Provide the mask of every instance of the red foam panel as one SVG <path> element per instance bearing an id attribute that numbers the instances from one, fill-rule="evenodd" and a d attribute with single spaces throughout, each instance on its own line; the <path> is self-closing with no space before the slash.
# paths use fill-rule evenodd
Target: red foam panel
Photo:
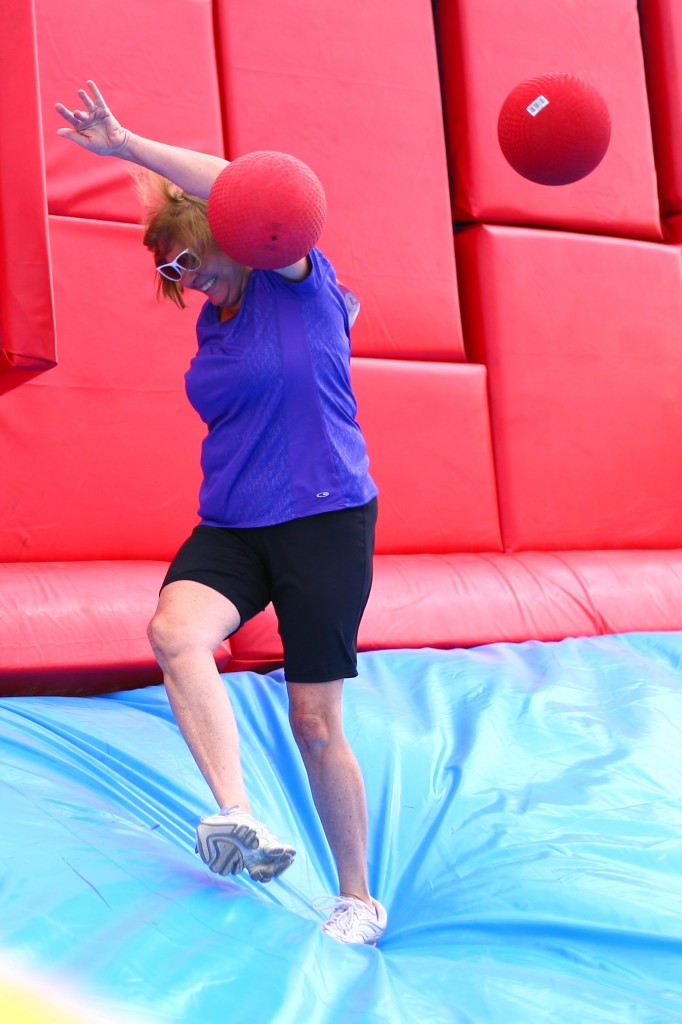
<path id="1" fill-rule="evenodd" d="M 663 222 L 666 242 L 680 246 L 682 243 L 682 213 L 665 218 Z"/>
<path id="2" fill-rule="evenodd" d="M 89 0 L 35 0 L 49 210 L 53 214 L 138 223 L 141 209 L 130 183 L 129 166 L 118 160 L 97 158 L 55 134 L 66 123 L 53 109 L 59 100 L 71 109 L 83 109 L 76 92 L 91 78 L 97 82 L 115 115 L 131 131 L 150 138 L 222 156 L 224 152 L 213 31 L 213 5 L 211 0 L 164 0 L 163 4 L 147 3 L 94 4 Z"/>
<path id="3" fill-rule="evenodd" d="M 332 260 L 342 281 L 360 296 L 363 308 L 353 334 L 356 355 L 460 361 L 464 357 L 458 313 L 441 102 L 431 8 L 429 0 L 402 0 L 398 17 L 380 0 L 368 0 L 360 5 L 325 5 L 323 17 L 317 0 L 293 0 L 285 6 L 275 0 L 251 4 L 217 0 L 219 62 L 224 95 L 228 157 L 233 158 L 251 151 L 272 149 L 292 153 L 311 167 L 321 180 L 328 199 L 328 217 L 319 245 Z"/>
<path id="4" fill-rule="evenodd" d="M 663 218 L 682 213 L 682 65 L 679 60 L 682 49 L 682 8 L 677 0 L 638 0 L 648 89 L 651 121 L 657 172 L 660 204 Z"/>
<path id="5" fill-rule="evenodd" d="M 385 555 L 376 557 L 374 586 L 360 631 L 359 650 L 464 646 L 622 632 L 676 630 L 682 628 L 682 550 L 668 551 L 529 552 L 518 554 Z M 146 639 L 146 628 L 167 563 L 148 561 L 93 562 L 0 564 L 0 695 L 88 694 L 158 683 L 162 679 Z M 239 630 L 214 653 L 220 671 L 269 670 L 282 664 L 282 650 L 271 606 Z"/>
<path id="6" fill-rule="evenodd" d="M 664 552 L 624 551 L 525 552 L 518 554 L 385 555 L 376 557 L 373 587 L 359 634 L 359 650 L 467 647 L 498 642 L 555 641 L 570 636 L 587 636 L 636 631 L 665 631 L 682 629 L 682 550 Z M 244 626 L 230 640 L 232 655 L 227 671 L 268 671 L 282 664 L 282 649 L 272 605 Z"/>
<path id="7" fill-rule="evenodd" d="M 467 345 L 473 358 L 487 366 L 501 519 L 505 549 L 675 548 L 682 545 L 682 325 L 682 261 L 677 247 L 565 233 L 498 227 L 475 227 L 461 233 L 456 240 Z"/>
<path id="8" fill-rule="evenodd" d="M 196 347 L 194 324 L 196 308 L 181 311 L 171 304 L 156 301 L 153 261 L 141 244 L 141 229 L 128 225 L 63 218 L 50 218 L 57 327 L 60 338 L 59 366 L 3 396 L 0 402 L 0 434 L 3 438 L 0 498 L 0 560 L 15 561 L 128 558 L 170 558 L 195 524 L 200 477 L 199 462 L 203 426 L 185 398 L 183 376 Z"/>
<path id="9" fill-rule="evenodd" d="M 158 592 L 167 567 L 164 562 L 140 561 L 47 562 L 43 563 L 0 564 L 0 695 L 53 694 L 83 695 L 160 683 L 162 676 L 146 636 L 147 624 L 155 609 Z M 220 670 L 225 670 L 229 657 L 229 644 L 224 643 L 215 654 Z"/>
<path id="10" fill-rule="evenodd" d="M 44 162 L 40 137 L 40 116 L 34 16 L 32 4 L 24 3 L 17 6 L 3 5 L 0 11 L 0 120 L 3 129 L 0 138 L 0 335 L 0 393 L 24 379 L 26 373 L 48 370 L 56 363 L 56 344 L 48 236 Z"/>
<path id="11" fill-rule="evenodd" d="M 352 381 L 358 401 L 358 418 L 366 438 L 370 455 L 370 470 L 380 490 L 377 535 L 377 552 L 408 553 L 502 550 L 491 443 L 485 367 L 472 365 L 372 359 L 353 359 Z"/>
<path id="12" fill-rule="evenodd" d="M 535 0 L 460 0 L 436 5 L 441 55 L 446 126 L 452 178 L 454 220 L 549 226 L 646 239 L 660 239 L 661 231 L 646 84 L 636 0 L 573 0 L 569 3 L 539 3 Z M 497 136 L 498 116 L 507 97 L 521 82 L 553 71 L 574 75 L 592 85 L 604 99 L 611 117 L 611 140 L 605 156 L 596 169 L 584 179 L 565 186 L 538 185 L 517 174 L 503 156 Z"/>

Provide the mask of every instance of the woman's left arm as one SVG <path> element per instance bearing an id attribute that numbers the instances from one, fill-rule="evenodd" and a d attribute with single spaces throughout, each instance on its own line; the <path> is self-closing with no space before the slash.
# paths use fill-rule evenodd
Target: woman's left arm
<path id="1" fill-rule="evenodd" d="M 82 89 L 77 91 L 85 109 L 72 111 L 60 103 L 55 104 L 57 111 L 71 127 L 58 129 L 58 134 L 76 143 L 86 150 L 102 156 L 114 156 L 151 170 L 172 181 L 185 192 L 207 199 L 214 181 L 229 162 L 221 158 L 155 141 L 136 135 L 121 125 L 109 109 L 103 96 L 95 83 L 91 80 L 87 83 L 89 91 Z"/>

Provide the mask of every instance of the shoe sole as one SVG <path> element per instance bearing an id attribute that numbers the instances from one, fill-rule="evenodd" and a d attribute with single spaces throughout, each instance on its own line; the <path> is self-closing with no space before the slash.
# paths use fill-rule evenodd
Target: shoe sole
<path id="1" fill-rule="evenodd" d="M 265 883 L 282 874 L 293 862 L 296 851 L 291 847 L 283 845 L 261 849 L 258 837 L 255 831 L 244 824 L 227 826 L 223 824 L 213 824 L 201 822 L 197 828 L 197 840 L 196 851 L 211 871 L 220 875 L 237 874 L 245 869 L 254 881 Z"/>

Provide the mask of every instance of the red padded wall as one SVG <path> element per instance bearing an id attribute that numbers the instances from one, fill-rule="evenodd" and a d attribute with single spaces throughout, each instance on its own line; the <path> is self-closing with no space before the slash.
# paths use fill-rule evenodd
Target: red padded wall
<path id="1" fill-rule="evenodd" d="M 142 247 L 140 227 L 68 218 L 50 218 L 57 322 L 61 337 L 59 366 L 0 399 L 0 479 L 0 561 L 108 558 L 169 558 L 195 523 L 199 480 L 199 451 L 203 428 L 184 397 L 183 374 L 195 349 L 194 312 L 157 302 L 154 293 L 154 271 L 150 256 Z"/>
<path id="2" fill-rule="evenodd" d="M 18 563 L 0 563 L 0 695 L 39 693 L 89 694 L 162 682 L 162 675 L 147 639 L 146 628 L 156 605 L 156 597 L 166 569 L 165 562 L 140 560 L 132 561 L 119 560 L 113 561 Z M 229 642 L 225 641 L 214 654 L 220 670 L 225 670 L 230 655 Z"/>
<path id="3" fill-rule="evenodd" d="M 470 365 L 465 363 L 452 237 L 448 174 L 431 5 L 427 0 L 367 0 L 362 5 L 186 0 L 102 6 L 82 0 L 35 0 L 41 96 L 37 87 L 30 4 L 4 5 L 2 49 L 4 147 L 0 210 L 5 276 L 0 280 L 3 344 L 8 347 L 7 310 L 19 311 L 31 329 L 54 342 L 47 252 L 52 249 L 59 365 L 0 399 L 0 563 L 0 625 L 0 682 L 91 691 L 159 679 L 143 632 L 165 564 L 196 521 L 201 424 L 185 400 L 182 375 L 193 353 L 196 303 L 186 313 L 156 302 L 150 259 L 140 245 L 139 210 L 124 164 L 94 158 L 56 137 L 55 99 L 76 106 L 75 89 L 92 75 L 129 129 L 215 154 L 274 147 L 295 152 L 320 173 L 331 204 L 322 246 L 364 305 L 354 335 L 353 379 L 381 498 L 375 585 L 360 636 L 361 648 L 461 644 L 679 626 L 682 532 L 682 337 L 682 257 L 678 248 L 648 244 L 661 238 L 650 107 L 667 239 L 682 240 L 678 157 L 680 17 L 676 0 L 639 0 L 647 54 L 648 94 L 636 0 L 437 0 L 451 170 L 457 220 L 499 222 L 458 234 L 461 297 Z M 567 70 L 591 80 L 607 101 L 614 125 L 611 146 L 602 164 L 585 181 L 556 189 L 533 185 L 512 172 L 498 148 L 496 126 L 500 104 L 518 81 L 547 70 Z M 233 667 L 250 667 L 282 655 L 270 610 L 235 635 Z M 42 177 L 38 101 L 43 113 L 47 189 Z M 49 350 L 23 347 L 32 359 Z"/>
<path id="4" fill-rule="evenodd" d="M 485 368 L 481 366 L 372 359 L 353 360 L 353 386 L 358 399 L 358 418 L 368 442 L 372 474 L 380 489 L 377 553 L 403 553 L 502 550 L 491 445 Z"/>
<path id="5" fill-rule="evenodd" d="M 151 138 L 223 156 L 222 129 L 214 44 L 212 0 L 166 0 L 162 3 L 94 3 L 90 0 L 35 0 L 49 209 L 52 214 L 132 222 L 140 221 L 140 207 L 131 188 L 125 163 L 94 157 L 56 135 L 57 129 L 65 124 L 53 107 L 58 99 L 71 109 L 82 107 L 76 91 L 93 77 L 120 121 L 131 130 Z"/>
<path id="6" fill-rule="evenodd" d="M 2 170 L 0 177 L 0 393 L 25 380 L 25 372 L 48 370 L 56 361 L 56 345 L 48 234 L 44 160 L 40 138 L 40 118 L 34 18 L 31 3 L 16 6 L 5 4 L 0 10 L 0 164 Z"/>
<path id="7" fill-rule="evenodd" d="M 682 213 L 682 97 L 682 6 L 678 0 L 639 0 L 640 16 L 650 103 L 650 111 L 656 160 L 661 211 L 664 217 Z"/>
<path id="8" fill-rule="evenodd" d="M 682 264 L 679 249 L 635 241 L 501 227 L 475 227 L 458 234 L 457 247 L 465 330 L 472 357 L 488 366 L 494 446 L 504 544 L 507 549 L 673 548 L 682 546 Z"/>
<path id="9" fill-rule="evenodd" d="M 454 219 L 550 226 L 650 239 L 661 238 L 656 181 L 642 50 L 636 0 L 574 0 L 558 3 L 518 0 L 439 0 L 437 5 L 443 73 L 446 128 L 453 181 Z M 584 78 L 600 92 L 610 110 L 612 129 L 611 144 L 601 164 L 582 181 L 554 188 L 535 184 L 518 175 L 504 159 L 497 138 L 498 113 L 509 92 L 521 81 L 551 71 L 567 72 Z"/>
<path id="10" fill-rule="evenodd" d="M 619 632 L 679 629 L 682 594 L 682 551 L 658 552 L 640 551 L 523 552 L 515 555 L 495 553 L 467 553 L 407 555 L 385 555 L 376 561 L 373 587 L 359 633 L 360 651 L 390 648 L 452 647 L 531 640 L 547 641 Z M 257 669 L 266 671 L 282 662 L 282 648 L 274 612 L 271 605 L 230 638 L 232 656 L 227 670 Z"/>
<path id="11" fill-rule="evenodd" d="M 592 636 L 617 632 L 679 629 L 682 592 L 682 551 L 660 552 L 638 551 L 523 552 L 513 556 L 506 554 L 465 553 L 448 555 L 386 556 L 377 562 L 373 588 L 359 634 L 359 649 L 468 646 L 501 642 L 521 642 L 530 639 L 550 641 L 572 636 Z M 264 660 L 276 650 L 276 637 L 271 634 L 269 649 L 263 644 L 259 652 Z M 234 636 L 233 653 L 240 658 L 240 633 Z"/>
<path id="12" fill-rule="evenodd" d="M 672 244 L 682 245 L 682 214 L 677 214 L 664 219 L 663 224 L 665 233 L 666 241 Z"/>
<path id="13" fill-rule="evenodd" d="M 392 12 L 383 0 L 366 0 L 361 4 L 320 4 L 315 0 L 259 0 L 258 4 L 217 0 L 219 58 L 225 107 L 228 154 L 232 158 L 254 149 L 278 149 L 294 153 L 314 168 L 326 189 L 330 213 L 320 244 L 335 265 L 340 278 L 360 296 L 364 308 L 354 332 L 354 351 L 358 355 L 458 361 L 464 358 L 458 312 L 449 206 L 448 180 L 434 33 L 430 0 L 401 0 L 399 11 Z"/>

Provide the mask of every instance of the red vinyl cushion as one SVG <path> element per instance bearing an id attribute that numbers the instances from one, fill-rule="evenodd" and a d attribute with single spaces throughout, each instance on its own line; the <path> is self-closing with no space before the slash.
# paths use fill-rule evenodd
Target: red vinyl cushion
<path id="1" fill-rule="evenodd" d="M 437 13 L 455 220 L 554 226 L 649 239 L 661 238 L 655 169 L 636 0 L 573 0 L 569 3 L 539 3 L 535 0 L 448 0 L 437 5 Z M 589 176 L 571 185 L 550 187 L 535 184 L 518 175 L 504 159 L 497 137 L 498 116 L 504 100 L 517 84 L 546 72 L 565 72 L 585 79 L 601 94 L 610 111 L 612 127 L 610 146 L 601 164 Z"/>
<path id="2" fill-rule="evenodd" d="M 502 641 L 557 640 L 567 636 L 678 629 L 682 589 L 682 550 L 665 552 L 532 552 L 519 554 L 383 555 L 375 560 L 375 582 L 360 632 L 359 647 L 362 651 L 396 648 L 471 646 Z M 167 564 L 161 562 L 120 560 L 112 562 L 0 564 L 0 695 L 57 694 L 83 695 L 157 683 L 162 679 L 145 634 Z M 219 671 L 268 670 L 281 664 L 282 653 L 272 606 L 248 623 L 214 653 Z"/>
<path id="3" fill-rule="evenodd" d="M 307 163 L 323 182 L 330 212 L 319 245 L 332 260 L 342 281 L 359 295 L 363 308 L 353 334 L 356 355 L 461 361 L 464 357 L 458 313 L 440 91 L 431 9 L 429 0 L 401 0 L 399 14 L 390 12 L 383 0 L 366 0 L 361 4 L 328 4 L 321 8 L 317 0 L 262 0 L 257 4 L 217 0 L 219 62 L 224 93 L 228 157 L 233 158 L 253 150 L 272 149 L 291 153 Z"/>
<path id="4" fill-rule="evenodd" d="M 679 141 L 682 136 L 682 65 L 680 61 L 682 50 L 682 7 L 678 0 L 639 0 L 642 37 L 649 94 L 651 122 L 657 171 L 661 212 L 664 217 L 682 213 L 682 148 Z"/>
<path id="5" fill-rule="evenodd" d="M 491 445 L 485 370 L 483 366 L 372 359 L 353 359 L 352 381 L 358 401 L 358 418 L 366 438 L 370 455 L 370 469 L 380 491 L 376 550 L 381 553 L 407 553 L 502 550 Z"/>
<path id="6" fill-rule="evenodd" d="M 483 365 L 464 365 L 430 3 L 408 0 L 395 18 L 376 0 L 351 9 L 298 0 L 284 8 L 271 0 L 255 5 L 189 0 L 111 10 L 79 0 L 36 0 L 43 120 L 51 211 L 51 238 L 60 365 L 0 400 L 0 558 L 17 564 L 0 564 L 0 692 L 96 692 L 160 680 L 144 632 L 167 561 L 194 523 L 202 426 L 183 398 L 182 375 L 194 349 L 194 315 L 154 301 L 152 272 L 136 226 L 72 218 L 138 221 L 140 212 L 124 164 L 95 158 L 58 138 L 54 100 L 75 101 L 75 89 L 93 74 L 124 121 L 142 134 L 222 154 L 219 88 L 231 156 L 257 147 L 293 150 L 321 173 L 332 209 L 322 245 L 364 304 L 354 335 L 355 352 L 384 359 L 356 359 L 353 370 L 363 424 L 382 491 L 379 551 L 374 586 L 360 634 L 360 649 L 463 645 L 634 630 L 679 629 L 682 591 L 680 435 L 680 252 L 670 248 L 547 232 L 485 227 L 458 236 L 469 357 L 487 366 L 505 537 L 512 554 L 500 552 Z M 573 0 L 570 5 L 542 5 L 530 0 L 448 0 L 438 3 L 457 218 L 486 218 L 657 239 L 660 232 L 635 0 Z M 607 156 L 594 175 L 567 189 L 534 187 L 508 168 L 494 136 L 500 104 L 517 81 L 546 70 L 554 68 L 588 76 L 609 104 L 615 133 Z M 2 217 L 19 215 L 22 231 L 0 225 L 10 243 L 37 246 L 41 278 L 17 287 L 17 273 L 2 283 L 3 298 L 29 299 L 33 327 L 52 330 L 41 153 L 29 150 L 38 133 L 36 79 L 18 35 L 30 22 L 10 5 L 3 26 L 4 120 L 23 149 L 6 149 Z M 271 608 L 234 635 L 231 669 L 265 667 L 282 660 Z M 664 116 L 654 125 L 663 197 L 673 195 L 666 151 Z M 652 100 L 677 79 L 664 51 L 655 52 Z M 676 20 L 675 4 L 640 0 L 646 30 L 650 11 Z M 674 97 L 658 95 L 661 114 L 674 120 Z M 676 550 L 588 550 L 622 545 Z M 525 546 L 584 550 L 517 550 Z"/>
<path id="7" fill-rule="evenodd" d="M 498 642 L 547 641 L 572 636 L 679 629 L 679 608 L 682 601 L 682 550 L 664 552 L 628 551 L 551 552 L 391 556 L 377 557 L 373 590 L 360 631 L 359 650 L 468 646 Z M 110 562 L 0 565 L 0 694 L 88 694 L 158 683 L 161 677 L 144 634 L 166 563 Z M 271 605 L 220 647 L 215 656 L 220 671 L 268 671 L 281 665 L 283 654 Z"/>
<path id="8" fill-rule="evenodd" d="M 60 336 L 60 360 L 56 368 L 3 396 L 0 402 L 0 435 L 4 439 L 0 456 L 0 560 L 17 561 L 129 558 L 170 558 L 195 525 L 200 477 L 199 460 L 203 426 L 185 398 L 183 375 L 196 347 L 194 324 L 197 305 L 184 311 L 155 299 L 153 262 L 141 244 L 141 230 L 135 226 L 66 218 L 50 218 L 57 323 Z"/>
<path id="9" fill-rule="evenodd" d="M 546 552 L 459 554 L 444 556 L 385 556 L 376 560 L 376 584 L 360 629 L 360 650 L 424 646 L 447 647 L 528 640 L 559 640 L 567 636 L 596 635 L 617 632 L 678 629 L 680 624 L 679 602 L 682 597 L 682 550 L 662 552 L 635 551 Z"/>
<path id="10" fill-rule="evenodd" d="M 504 546 L 506 550 L 594 548 L 676 548 L 682 544 L 682 262 L 678 248 L 633 241 L 501 227 L 474 227 L 458 235 L 457 250 L 466 338 L 472 357 L 488 367 L 493 435 Z"/>
<path id="11" fill-rule="evenodd" d="M 669 244 L 682 245 L 682 213 L 666 218 L 663 222 L 666 240 Z"/>
<path id="12" fill-rule="evenodd" d="M 26 373 L 47 370 L 55 364 L 56 345 L 48 233 L 44 161 L 39 129 L 40 117 L 34 18 L 32 4 L 25 3 L 17 6 L 4 4 L 0 12 L 0 162 L 2 169 L 0 177 L 0 393 L 24 380 Z"/>
<path id="13" fill-rule="evenodd" d="M 682 550 L 664 552 L 622 551 L 527 552 L 516 554 L 384 555 L 376 558 L 373 589 L 359 632 L 359 650 L 470 646 L 500 642 L 551 641 L 571 636 L 586 636 L 635 631 L 679 630 L 682 598 Z M 227 671 L 252 670 L 267 671 L 282 664 L 282 651 L 274 613 L 272 605 L 231 637 L 232 656 Z"/>
<path id="14" fill-rule="evenodd" d="M 117 160 L 97 158 L 55 134 L 66 123 L 54 110 L 55 101 L 62 101 L 69 109 L 83 109 L 76 91 L 94 77 L 115 115 L 129 130 L 154 139 L 218 155 L 224 154 L 214 40 L 212 0 L 166 0 L 162 3 L 94 3 L 90 0 L 35 0 L 49 209 L 54 214 L 139 223 L 139 204 L 130 188 L 129 165 Z"/>
<path id="15" fill-rule="evenodd" d="M 146 636 L 146 628 L 155 608 L 158 591 L 166 570 L 163 561 L 109 561 L 0 564 L 0 695 L 35 693 L 80 695 L 159 683 L 163 678 Z M 225 670 L 229 657 L 229 644 L 224 643 L 215 654 L 220 671 Z"/>

